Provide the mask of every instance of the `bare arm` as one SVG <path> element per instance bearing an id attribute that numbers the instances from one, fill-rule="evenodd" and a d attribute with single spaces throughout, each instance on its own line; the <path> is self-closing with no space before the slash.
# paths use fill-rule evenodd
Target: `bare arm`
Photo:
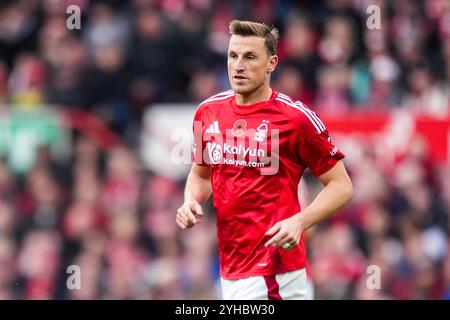
<path id="1" fill-rule="evenodd" d="M 194 163 L 188 176 L 185 188 L 184 197 L 184 203 L 177 211 L 176 223 L 183 229 L 190 228 L 201 221 L 200 219 L 203 215 L 203 211 L 201 205 L 211 196 L 212 192 L 211 179 L 210 181 L 211 171 L 210 167 L 198 165 Z"/>
<path id="2" fill-rule="evenodd" d="M 190 172 L 187 179 L 184 196 L 185 196 L 185 202 L 188 200 L 195 200 L 201 204 L 205 202 L 211 195 L 212 191 L 210 176 L 211 176 L 211 171 L 210 167 L 205 166 L 201 166 L 194 163 L 191 168 Z"/>
<path id="3" fill-rule="evenodd" d="M 333 168 L 318 177 L 318 178 L 324 186 L 324 188 L 310 205 L 299 213 L 289 218 L 276 223 L 273 227 L 269 229 L 266 235 L 270 236 L 274 235 L 266 244 L 266 246 L 274 245 L 281 246 L 286 243 L 292 244 L 293 246 L 299 244 L 301 233 L 314 225 L 328 218 L 351 199 L 353 192 L 352 184 L 342 161 L 339 161 Z"/>
<path id="4" fill-rule="evenodd" d="M 343 163 L 340 160 L 334 167 L 327 172 L 319 176 L 318 178 L 324 186 L 324 188 L 318 195 L 312 203 L 300 213 L 298 215 L 299 220 L 301 223 L 301 228 L 305 230 L 321 221 L 326 219 L 347 203 L 351 199 L 353 192 L 352 184 Z"/>

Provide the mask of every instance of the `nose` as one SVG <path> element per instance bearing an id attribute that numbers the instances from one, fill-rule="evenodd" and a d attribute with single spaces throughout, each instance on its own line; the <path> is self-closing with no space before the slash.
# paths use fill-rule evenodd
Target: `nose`
<path id="1" fill-rule="evenodd" d="M 243 59 L 240 56 L 236 61 L 235 67 L 235 71 L 237 72 L 241 72 L 244 71 Z"/>

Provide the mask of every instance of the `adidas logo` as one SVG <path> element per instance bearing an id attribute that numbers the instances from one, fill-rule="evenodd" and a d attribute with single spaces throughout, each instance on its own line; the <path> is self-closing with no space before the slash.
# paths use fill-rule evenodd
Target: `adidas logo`
<path id="1" fill-rule="evenodd" d="M 211 133 L 216 134 L 220 133 L 219 126 L 219 125 L 218 121 L 214 121 L 214 123 L 210 125 L 208 129 L 207 128 L 206 133 Z"/>

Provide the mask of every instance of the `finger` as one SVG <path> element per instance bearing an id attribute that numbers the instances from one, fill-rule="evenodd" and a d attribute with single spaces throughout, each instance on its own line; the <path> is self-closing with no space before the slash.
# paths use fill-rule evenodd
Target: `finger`
<path id="1" fill-rule="evenodd" d="M 195 215 L 202 216 L 204 215 L 203 210 L 201 206 L 198 202 L 193 202 L 191 205 L 191 209 L 194 213 Z"/>
<path id="2" fill-rule="evenodd" d="M 186 224 L 178 218 L 178 217 L 177 215 L 176 221 L 177 225 L 182 229 L 186 229 Z"/>
<path id="3" fill-rule="evenodd" d="M 182 222 L 183 224 L 187 224 L 187 220 L 188 221 L 186 217 L 182 214 L 177 214 L 176 216 L 176 220 Z"/>
<path id="4" fill-rule="evenodd" d="M 198 224 L 202 222 L 203 218 L 203 216 L 197 216 L 196 214 L 196 223 L 194 224 Z"/>
<path id="5" fill-rule="evenodd" d="M 287 237 L 287 234 L 278 232 L 280 233 L 278 233 L 266 242 L 265 246 L 268 247 L 273 245 L 274 246 L 280 246 Z"/>
<path id="6" fill-rule="evenodd" d="M 185 220 L 187 219 L 183 220 L 182 217 L 179 221 L 184 225 L 185 229 L 188 229 L 193 227 L 194 226 L 194 222 L 193 224 L 190 220 Z"/>
<path id="7" fill-rule="evenodd" d="M 188 216 L 183 212 L 182 214 L 177 215 L 178 219 L 187 227 L 189 227 L 193 226 L 194 223 L 190 220 Z"/>
<path id="8" fill-rule="evenodd" d="M 278 223 L 277 223 L 269 229 L 266 233 L 266 236 L 271 236 L 275 234 L 280 231 L 281 225 Z"/>
<path id="9" fill-rule="evenodd" d="M 188 223 L 192 223 L 193 224 L 197 223 L 197 220 L 194 214 L 190 208 L 184 208 L 182 216 L 186 218 Z"/>
<path id="10" fill-rule="evenodd" d="M 191 222 L 189 223 L 193 223 L 195 224 L 197 222 L 194 213 L 193 213 L 191 208 L 190 205 L 187 205 L 185 204 L 177 210 L 177 214 L 181 217 L 183 217 L 186 221 L 187 224 L 190 220 Z"/>

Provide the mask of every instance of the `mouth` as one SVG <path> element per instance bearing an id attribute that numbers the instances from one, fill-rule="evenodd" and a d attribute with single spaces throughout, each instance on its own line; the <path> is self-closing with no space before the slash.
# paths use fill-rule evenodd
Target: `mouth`
<path id="1" fill-rule="evenodd" d="M 243 80 L 248 79 L 248 78 L 241 75 L 235 75 L 233 78 L 237 80 Z"/>

